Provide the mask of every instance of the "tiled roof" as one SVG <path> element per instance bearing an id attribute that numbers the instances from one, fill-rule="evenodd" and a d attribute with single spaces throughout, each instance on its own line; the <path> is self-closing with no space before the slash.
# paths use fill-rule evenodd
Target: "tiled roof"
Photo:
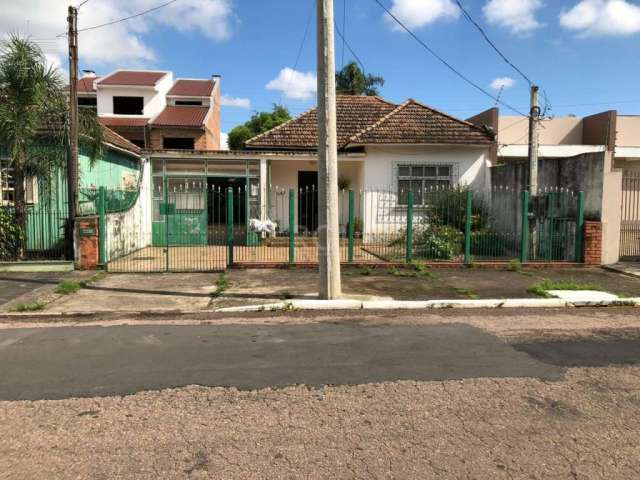
<path id="1" fill-rule="evenodd" d="M 154 126 L 192 127 L 202 127 L 206 116 L 209 110 L 209 107 L 183 106 L 167 106 L 150 124 Z"/>
<path id="2" fill-rule="evenodd" d="M 401 105 L 392 104 L 378 97 L 347 95 L 339 95 L 336 102 L 337 112 L 337 132 L 339 149 L 351 144 L 490 144 L 494 141 L 491 134 L 476 126 L 410 100 Z M 310 149 L 317 149 L 317 109 L 314 109 L 282 125 L 249 140 L 246 145 L 251 148 Z"/>
<path id="3" fill-rule="evenodd" d="M 112 145 L 135 154 L 139 155 L 142 151 L 139 147 L 107 127 L 103 127 L 103 138 L 104 142 Z"/>
<path id="4" fill-rule="evenodd" d="M 480 145 L 493 143 L 493 138 L 488 132 L 468 122 L 461 120 L 419 103 L 411 98 L 392 112 L 362 132 L 352 137 L 349 142 L 353 144 L 459 144 Z"/>
<path id="5" fill-rule="evenodd" d="M 121 70 L 107 76 L 99 81 L 99 85 L 115 85 L 138 86 L 155 86 L 158 81 L 167 74 L 167 72 L 157 71 L 123 71 Z"/>
<path id="6" fill-rule="evenodd" d="M 123 116 L 119 117 L 99 117 L 99 120 L 102 125 L 109 127 L 144 127 L 148 122 L 150 118 L 136 117 L 132 117 Z"/>
<path id="7" fill-rule="evenodd" d="M 339 95 L 337 99 L 337 106 L 338 142 L 339 146 L 344 146 L 351 137 L 392 111 L 397 106 L 378 97 L 370 96 L 359 96 Z M 301 149 L 315 149 L 317 145 L 317 109 L 314 108 L 298 117 L 251 139 L 247 142 L 247 146 L 258 148 L 267 147 Z"/>
<path id="8" fill-rule="evenodd" d="M 207 97 L 211 95 L 214 87 L 214 83 L 213 79 L 207 80 L 178 79 L 169 91 L 167 95 L 172 96 L 203 97 Z"/>
<path id="9" fill-rule="evenodd" d="M 77 82 L 77 93 L 96 93 L 96 89 L 94 87 L 94 82 L 100 79 L 100 77 L 92 77 L 87 76 L 80 78 Z"/>

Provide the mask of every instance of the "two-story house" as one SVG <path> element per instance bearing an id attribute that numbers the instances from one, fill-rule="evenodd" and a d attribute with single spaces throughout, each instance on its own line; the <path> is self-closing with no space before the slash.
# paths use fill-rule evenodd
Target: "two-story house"
<path id="1" fill-rule="evenodd" d="M 173 79 L 173 73 L 168 71 L 117 70 L 99 78 L 89 70 L 78 82 L 78 101 L 80 106 L 96 108 L 100 122 L 138 146 L 150 150 L 176 149 L 183 150 L 218 150 L 220 146 L 220 76 L 214 76 L 209 79 Z"/>

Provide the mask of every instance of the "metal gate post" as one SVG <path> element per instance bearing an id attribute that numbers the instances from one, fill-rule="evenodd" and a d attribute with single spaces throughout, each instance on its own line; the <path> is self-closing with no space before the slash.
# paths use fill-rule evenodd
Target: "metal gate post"
<path id="1" fill-rule="evenodd" d="M 168 181 L 166 176 L 163 176 L 163 199 L 165 211 L 165 271 L 167 272 L 170 270 L 169 265 L 169 258 L 170 260 L 169 249 L 170 245 L 169 244 L 169 202 Z"/>
<path id="2" fill-rule="evenodd" d="M 575 262 L 580 263 L 584 261 L 583 258 L 584 221 L 585 205 L 585 192 L 583 191 L 578 192 L 577 203 L 576 228 L 575 233 Z"/>
<path id="3" fill-rule="evenodd" d="M 464 263 L 468 265 L 471 263 L 471 233 L 472 211 L 472 207 L 473 193 L 471 190 L 467 190 L 466 195 L 465 218 L 464 246 Z"/>
<path id="4" fill-rule="evenodd" d="M 99 262 L 102 266 L 106 264 L 107 229 L 106 214 L 106 187 L 100 186 L 98 192 L 98 203 L 97 207 L 99 218 L 98 230 L 99 232 Z"/>
<path id="5" fill-rule="evenodd" d="M 226 204 L 227 210 L 226 215 L 226 219 L 227 253 L 227 266 L 233 265 L 234 261 L 234 234 L 233 230 L 234 220 L 234 209 L 233 188 L 229 186 L 227 190 L 226 200 Z"/>
<path id="6" fill-rule="evenodd" d="M 529 192 L 523 189 L 522 194 L 521 217 L 522 215 L 521 224 L 521 231 L 520 262 L 523 264 L 527 263 L 529 259 L 529 218 L 528 214 L 529 208 Z"/>
<path id="7" fill-rule="evenodd" d="M 354 258 L 354 245 L 355 223 L 355 193 L 353 190 L 349 190 L 349 209 L 348 216 L 349 214 L 348 227 L 348 262 L 353 264 Z"/>
<path id="8" fill-rule="evenodd" d="M 294 189 L 289 189 L 289 261 L 290 265 L 295 263 L 295 196 Z"/>
<path id="9" fill-rule="evenodd" d="M 411 263 L 413 259 L 413 210 L 414 196 L 413 191 L 410 190 L 408 193 L 408 197 L 406 230 L 406 234 L 405 257 L 406 263 Z"/>

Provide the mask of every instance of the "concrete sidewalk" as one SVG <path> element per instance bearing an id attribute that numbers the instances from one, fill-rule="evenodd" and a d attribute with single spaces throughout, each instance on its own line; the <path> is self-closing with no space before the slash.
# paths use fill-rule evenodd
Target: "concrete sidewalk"
<path id="1" fill-rule="evenodd" d="M 366 269 L 354 267 L 343 269 L 343 290 L 348 301 L 330 304 L 316 302 L 318 274 L 314 269 L 233 269 L 223 273 L 183 273 L 109 274 L 99 275 L 75 293 L 67 295 L 53 295 L 58 277 L 47 281 L 45 285 L 31 293 L 29 299 L 45 299 L 42 311 L 19 314 L 25 316 L 59 316 L 86 315 L 114 312 L 149 313 L 177 312 L 238 311 L 257 311 L 273 309 L 331 308 L 380 309 L 414 308 L 491 307 L 552 307 L 576 305 L 576 302 L 541 298 L 534 293 L 534 287 L 544 281 L 590 285 L 589 290 L 600 290 L 607 293 L 612 305 L 630 305 L 640 294 L 640 279 L 596 268 L 584 268 L 516 271 L 472 269 L 437 269 L 427 270 L 410 267 L 403 269 Z M 0 312 L 6 313 L 25 299 L 21 297 L 0 306 Z M 76 273 L 78 281 L 94 273 Z M 596 306 L 608 304 L 600 298 L 594 298 Z M 588 291 L 582 305 L 592 303 Z"/>

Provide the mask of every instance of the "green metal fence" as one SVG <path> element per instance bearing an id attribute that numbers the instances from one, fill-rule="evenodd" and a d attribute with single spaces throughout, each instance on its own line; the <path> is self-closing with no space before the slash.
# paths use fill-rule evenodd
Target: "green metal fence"
<path id="1" fill-rule="evenodd" d="M 42 202 L 35 204 L 27 205 L 27 223 L 24 235 L 24 244 L 26 248 L 24 257 L 20 259 L 18 250 L 14 249 L 6 253 L 4 260 L 66 260 L 68 250 L 65 239 L 65 227 L 68 217 L 67 208 L 61 209 L 47 202 Z M 1 207 L 4 219 L 15 219 L 14 207 L 9 206 Z"/>
<path id="2" fill-rule="evenodd" d="M 363 264 L 403 263 L 419 261 L 463 263 L 505 261 L 516 259 L 526 262 L 582 262 L 584 194 L 558 189 L 543 189 L 537 196 L 507 188 L 497 188 L 487 191 L 435 186 L 429 189 L 403 191 L 391 188 L 361 191 L 345 190 L 339 192 L 340 259 L 342 263 Z M 258 189 L 246 186 L 222 188 L 207 185 L 207 181 L 164 179 L 153 188 L 153 224 L 147 241 L 141 246 L 139 233 L 134 241 L 109 238 L 137 248 L 121 249 L 122 255 L 109 257 L 111 271 L 206 271 L 223 269 L 230 265 L 317 264 L 319 257 L 318 232 L 324 227 L 319 223 L 317 190 L 313 187 L 298 190 L 271 186 L 266 196 L 261 198 Z"/>

